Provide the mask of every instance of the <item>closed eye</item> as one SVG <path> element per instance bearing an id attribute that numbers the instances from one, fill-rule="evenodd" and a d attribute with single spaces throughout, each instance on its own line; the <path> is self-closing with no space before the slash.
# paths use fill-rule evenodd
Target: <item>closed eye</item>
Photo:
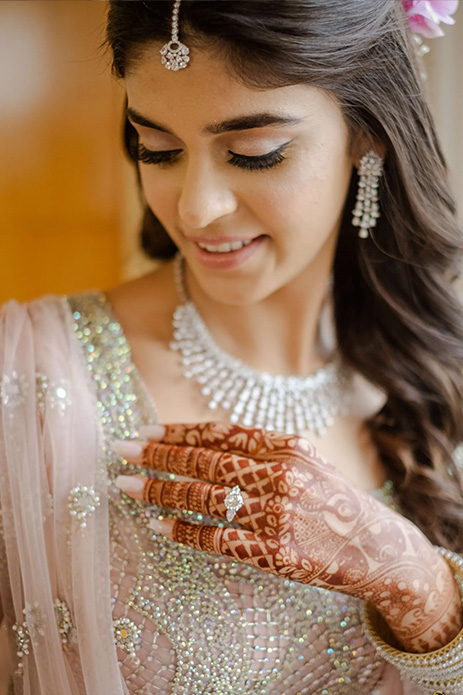
<path id="1" fill-rule="evenodd" d="M 176 155 L 178 155 L 183 150 L 167 150 L 155 151 L 149 150 L 142 145 L 140 143 L 136 152 L 135 153 L 136 159 L 141 162 L 148 164 L 153 164 L 172 163 Z"/>
<path id="2" fill-rule="evenodd" d="M 230 150 L 227 151 L 232 156 L 227 162 L 239 168 L 247 170 L 262 170 L 269 169 L 278 165 L 286 159 L 281 152 L 291 143 L 287 142 L 277 148 L 268 154 L 257 156 L 247 156 L 234 153 Z M 135 158 L 142 163 L 156 165 L 170 165 L 174 163 L 183 150 L 167 150 L 155 151 L 149 150 L 144 146 L 139 144 L 135 154 Z"/>
<path id="3" fill-rule="evenodd" d="M 282 153 L 289 143 L 285 143 L 273 151 L 265 155 L 257 156 L 249 156 L 239 155 L 229 151 L 228 152 L 233 156 L 227 161 L 231 164 L 240 168 L 250 170 L 263 170 L 272 168 L 283 162 L 286 158 Z"/>

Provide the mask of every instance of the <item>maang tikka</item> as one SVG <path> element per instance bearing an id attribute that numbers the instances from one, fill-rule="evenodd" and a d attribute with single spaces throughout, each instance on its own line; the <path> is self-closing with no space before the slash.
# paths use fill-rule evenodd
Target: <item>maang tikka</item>
<path id="1" fill-rule="evenodd" d="M 370 229 L 375 226 L 380 215 L 378 190 L 379 186 L 379 181 L 382 174 L 384 161 L 374 149 L 371 149 L 362 157 L 358 171 L 359 180 L 356 205 L 353 211 L 353 215 L 352 222 L 353 226 L 360 227 L 358 236 L 363 239 L 368 238 Z"/>
<path id="2" fill-rule="evenodd" d="M 171 40 L 163 46 L 160 52 L 162 56 L 161 61 L 167 69 L 177 71 L 186 67 L 190 59 L 189 54 L 189 48 L 184 44 L 179 41 L 179 9 L 181 0 L 175 0 L 173 8 L 171 36 Z"/>

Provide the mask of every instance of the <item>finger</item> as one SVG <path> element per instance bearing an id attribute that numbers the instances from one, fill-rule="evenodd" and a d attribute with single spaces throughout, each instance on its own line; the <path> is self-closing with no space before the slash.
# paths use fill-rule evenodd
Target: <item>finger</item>
<path id="1" fill-rule="evenodd" d="M 140 501 L 143 501 L 143 491 L 145 483 L 147 479 L 145 476 L 137 475 L 118 475 L 114 482 L 116 487 L 125 492 L 131 497 Z M 180 475 L 176 476 L 172 475 L 176 482 L 194 482 L 194 479 Z"/>
<path id="2" fill-rule="evenodd" d="M 320 458 L 313 444 L 301 437 L 284 433 L 218 422 L 208 422 L 195 424 L 170 424 L 164 425 L 163 443 L 184 446 L 204 447 L 219 451 L 225 451 L 237 455 L 251 456 L 256 460 L 281 460 L 289 455 L 293 458 Z M 160 441 L 154 438 L 150 441 Z M 149 431 L 146 427 L 143 432 Z"/>
<path id="3" fill-rule="evenodd" d="M 144 425 L 139 428 L 139 436 L 148 439 L 152 441 L 161 441 L 165 435 L 165 429 L 164 425 L 158 424 L 152 424 L 148 425 Z"/>
<path id="4" fill-rule="evenodd" d="M 225 499 L 232 489 L 197 481 L 186 483 L 181 483 L 169 481 L 163 481 L 156 479 L 146 479 L 142 493 L 142 498 L 145 502 L 167 508 L 195 512 L 227 520 L 227 507 Z M 261 499 L 249 496 L 246 492 L 241 492 L 242 505 L 236 512 L 234 519 L 244 526 L 258 527 L 260 519 L 264 516 Z"/>
<path id="5" fill-rule="evenodd" d="M 189 446 L 180 446 L 133 440 L 118 440 L 111 443 L 112 449 L 119 455 L 124 457 L 129 462 L 148 468 L 171 473 L 180 476 L 233 487 L 237 485 L 255 495 L 262 495 L 270 492 L 269 474 L 272 462 L 259 463 L 249 458 L 225 452 Z"/>
<path id="6" fill-rule="evenodd" d="M 150 468 L 225 486 L 232 487 L 236 485 L 253 495 L 262 496 L 271 493 L 273 488 L 270 473 L 275 466 L 272 462 L 257 462 L 250 458 L 220 451 L 190 446 L 179 446 L 152 442 L 145 445 L 142 455 L 141 465 Z"/>
<path id="7" fill-rule="evenodd" d="M 253 565 L 263 570 L 273 573 L 277 573 L 274 558 L 277 550 L 271 547 L 269 543 L 253 532 L 242 529 L 213 527 L 193 524 L 179 520 L 160 520 L 152 519 L 148 525 L 154 532 L 162 534 L 177 542 L 195 549 L 211 553 L 230 557 L 238 561 Z"/>

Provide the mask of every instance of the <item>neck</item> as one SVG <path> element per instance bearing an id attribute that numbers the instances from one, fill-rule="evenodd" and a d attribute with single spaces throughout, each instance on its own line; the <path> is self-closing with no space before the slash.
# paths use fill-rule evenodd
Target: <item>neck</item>
<path id="1" fill-rule="evenodd" d="M 217 301 L 206 293 L 187 269 L 186 280 L 189 294 L 218 346 L 250 367 L 273 374 L 308 376 L 326 363 L 319 345 L 319 320 L 322 304 L 327 292 L 332 262 L 332 254 L 327 254 L 325 262 L 321 264 L 319 259 L 284 286 L 262 300 L 248 304 L 228 305 Z"/>

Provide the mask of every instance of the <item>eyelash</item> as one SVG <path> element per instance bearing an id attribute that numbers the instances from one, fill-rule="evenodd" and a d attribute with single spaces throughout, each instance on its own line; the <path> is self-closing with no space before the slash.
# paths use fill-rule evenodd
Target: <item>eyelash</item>
<path id="1" fill-rule="evenodd" d="M 233 155 L 228 161 L 232 165 L 242 169 L 251 171 L 264 170 L 272 168 L 283 162 L 287 158 L 281 154 L 283 150 L 289 143 L 286 143 L 273 151 L 264 156 L 247 156 L 235 154 L 230 151 L 228 152 Z M 138 149 L 135 154 L 137 160 L 146 164 L 163 165 L 169 165 L 174 163 L 172 158 L 182 150 L 153 151 L 146 149 L 143 145 L 139 144 Z"/>

